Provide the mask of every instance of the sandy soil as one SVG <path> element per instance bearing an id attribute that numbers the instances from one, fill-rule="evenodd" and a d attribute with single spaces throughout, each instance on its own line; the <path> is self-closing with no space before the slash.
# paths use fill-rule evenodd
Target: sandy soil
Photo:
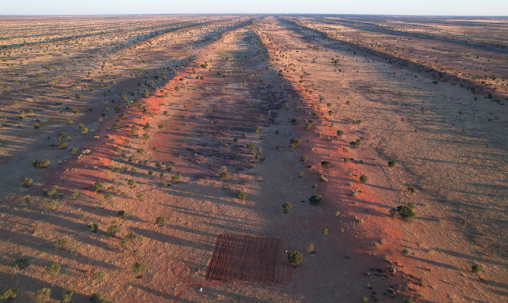
<path id="1" fill-rule="evenodd" d="M 115 302 L 410 302 L 503 302 L 508 296 L 507 196 L 508 147 L 505 72 L 502 36 L 491 34 L 479 38 L 475 24 L 488 28 L 489 19 L 473 20 L 357 20 L 323 17 L 178 16 L 58 19 L 67 29 L 56 33 L 51 18 L 0 18 L 4 35 L 1 68 L 4 73 L 0 105 L 0 176 L 2 200 L 0 207 L 0 290 L 18 288 L 18 302 L 37 302 L 37 290 L 51 288 L 50 301 L 57 302 L 65 289 L 74 291 L 73 302 L 87 302 L 92 294 L 101 293 Z M 273 258 L 280 277 L 270 283 L 264 278 L 239 279 L 252 269 L 229 279 L 205 279 L 216 242 L 223 234 L 242 235 L 280 239 L 281 258 Z M 458 65 L 454 54 L 463 53 L 463 45 L 451 40 L 466 32 L 478 47 Z M 389 214 L 392 208 L 410 203 L 415 205 L 416 217 L 407 221 Z M 402 33 L 413 55 L 398 51 L 389 39 Z M 287 251 L 303 252 L 303 262 L 294 268 L 284 257 Z M 441 65 L 417 57 L 432 56 L 436 48 L 454 50 L 440 57 Z M 456 73 L 459 66 L 471 68 L 487 57 L 484 68 L 468 75 Z M 46 270 L 55 261 L 61 265 L 60 273 L 51 277 Z M 140 277 L 132 272 L 134 261 L 147 265 Z M 49 168 L 33 168 L 31 161 L 49 159 Z M 29 266 L 20 270 L 13 265 L 19 258 L 26 258 Z M 323 197 L 319 206 L 309 204 L 309 198 L 317 193 Z M 66 237 L 70 243 L 57 249 L 53 242 Z M 22 178 L 32 178 L 34 183 L 27 188 L 20 185 Z M 231 177 L 225 181 L 218 177 L 224 166 Z M 156 217 L 166 216 L 165 226 L 156 225 Z M 99 231 L 91 233 L 87 226 L 97 222 Z M 426 22 L 436 24 L 433 30 L 422 31 Z M 281 206 L 288 201 L 293 207 L 286 214 Z M 105 233 L 113 225 L 119 228 L 112 236 Z M 290 140 L 299 138 L 301 143 L 293 149 Z M 472 265 L 480 265 L 480 273 L 472 273 Z M 29 31 L 23 24 L 39 23 Z M 239 191 L 246 193 L 246 199 L 236 198 Z"/>

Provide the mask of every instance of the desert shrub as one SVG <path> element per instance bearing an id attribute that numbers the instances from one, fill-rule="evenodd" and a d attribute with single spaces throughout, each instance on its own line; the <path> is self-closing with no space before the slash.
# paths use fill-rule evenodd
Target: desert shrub
<path id="1" fill-rule="evenodd" d="M 416 189 L 412 186 L 408 186 L 407 189 L 409 192 L 414 193 L 415 193 Z"/>
<path id="2" fill-rule="evenodd" d="M 255 148 L 255 145 L 252 143 L 248 143 L 246 146 L 247 149 L 251 150 Z"/>
<path id="3" fill-rule="evenodd" d="M 49 288 L 42 288 L 37 291 L 37 293 L 36 297 L 38 301 L 42 303 L 50 301 L 51 291 L 51 289 Z"/>
<path id="4" fill-rule="evenodd" d="M 162 216 L 161 217 L 157 217 L 155 223 L 160 227 L 164 226 L 166 222 L 166 217 Z"/>
<path id="5" fill-rule="evenodd" d="M 172 165 L 166 165 L 166 169 L 165 167 L 166 171 L 171 171 L 172 169 Z"/>
<path id="6" fill-rule="evenodd" d="M 405 299 L 404 303 L 414 303 L 414 300 L 412 298 L 409 298 Z"/>
<path id="7" fill-rule="evenodd" d="M 474 273 L 478 273 L 482 270 L 481 269 L 480 265 L 476 264 L 475 263 L 472 267 L 472 272 Z"/>
<path id="8" fill-rule="evenodd" d="M 70 242 L 68 238 L 61 238 L 54 241 L 54 247 L 60 249 L 66 249 L 70 246 L 69 245 Z"/>
<path id="9" fill-rule="evenodd" d="M 124 249 L 127 249 L 130 245 L 133 242 L 137 242 L 141 243 L 143 240 L 144 239 L 143 236 L 138 235 L 134 232 L 131 231 L 122 238 L 121 245 Z"/>
<path id="10" fill-rule="evenodd" d="M 322 200 L 322 196 L 318 194 L 316 194 L 314 195 L 309 198 L 309 202 L 313 205 L 318 205 L 320 204 Z"/>
<path id="11" fill-rule="evenodd" d="M 98 224 L 96 223 L 92 223 L 88 225 L 88 230 L 93 233 L 96 233 L 98 229 Z"/>
<path id="12" fill-rule="evenodd" d="M 102 281 L 105 277 L 105 272 L 100 271 L 95 273 L 94 273 L 92 277 L 93 280 L 98 281 Z"/>
<path id="13" fill-rule="evenodd" d="M 58 206 L 59 202 L 56 200 L 49 200 L 51 201 L 47 201 L 45 205 L 47 209 L 54 211 Z"/>
<path id="14" fill-rule="evenodd" d="M 288 202 L 287 202 L 282 205 L 283 211 L 284 213 L 288 213 L 291 209 L 292 208 L 292 204 Z"/>
<path id="15" fill-rule="evenodd" d="M 67 143 L 66 142 L 62 142 L 58 144 L 57 147 L 59 149 L 65 149 L 67 147 Z"/>
<path id="16" fill-rule="evenodd" d="M 360 147 L 361 143 L 358 139 L 357 141 L 352 141 L 351 140 L 350 145 L 352 148 L 356 148 Z"/>
<path id="17" fill-rule="evenodd" d="M 127 211 L 122 210 L 120 211 L 118 211 L 117 216 L 125 220 L 126 219 L 127 219 L 131 216 L 131 212 L 129 211 L 125 212 Z"/>
<path id="18" fill-rule="evenodd" d="M 46 159 L 39 161 L 33 161 L 32 164 L 34 167 L 39 168 L 46 168 L 50 165 L 50 161 Z"/>
<path id="19" fill-rule="evenodd" d="M 39 129 L 40 128 L 40 124 L 38 123 L 34 123 L 33 127 L 35 128 L 33 129 Z"/>
<path id="20" fill-rule="evenodd" d="M 291 118 L 291 123 L 294 124 L 295 124 L 299 121 L 298 120 L 297 118 L 293 118 L 292 120 Z"/>
<path id="21" fill-rule="evenodd" d="M 136 194 L 136 198 L 141 201 L 142 200 L 144 199 L 144 193 L 140 192 Z"/>
<path id="22" fill-rule="evenodd" d="M 303 154 L 300 158 L 300 160 L 303 164 L 304 163 L 308 160 L 308 157 L 304 155 Z"/>
<path id="23" fill-rule="evenodd" d="M 54 263 L 52 264 L 46 268 L 46 272 L 51 276 L 55 276 L 60 273 L 61 267 L 62 266 L 58 263 Z"/>
<path id="24" fill-rule="evenodd" d="M 72 155 L 76 155 L 78 151 L 78 148 L 75 147 L 71 149 L 70 152 Z"/>
<path id="25" fill-rule="evenodd" d="M 306 252 L 310 254 L 315 252 L 314 245 L 312 243 L 308 245 L 307 244 L 306 250 L 308 251 Z"/>
<path id="26" fill-rule="evenodd" d="M 327 236 L 328 234 L 328 229 L 326 228 L 322 230 L 322 234 L 323 236 Z"/>
<path id="27" fill-rule="evenodd" d="M 90 297 L 89 301 L 92 303 L 111 303 L 107 297 L 102 295 L 101 293 L 95 293 Z"/>
<path id="28" fill-rule="evenodd" d="M 221 180 L 227 180 L 231 178 L 231 174 L 230 173 L 226 171 L 222 171 L 220 174 L 220 176 L 219 176 Z"/>
<path id="29" fill-rule="evenodd" d="M 178 174 L 173 176 L 172 175 L 171 179 L 173 183 L 177 183 L 181 181 L 182 179 L 182 175 L 180 174 Z"/>
<path id="30" fill-rule="evenodd" d="M 394 160 L 390 161 L 388 163 L 389 168 L 390 167 L 395 167 L 397 164 L 398 163 Z"/>
<path id="31" fill-rule="evenodd" d="M 56 185 L 55 185 L 49 190 L 46 188 L 43 189 L 43 194 L 47 195 L 45 196 L 50 196 L 50 197 L 57 194 L 57 190 L 60 188 Z"/>
<path id="32" fill-rule="evenodd" d="M 27 258 L 20 258 L 16 259 L 14 264 L 16 269 L 21 270 L 29 266 L 29 263 Z"/>
<path id="33" fill-rule="evenodd" d="M 302 172 L 301 171 L 298 175 L 299 178 L 303 178 L 304 177 L 304 173 Z"/>
<path id="34" fill-rule="evenodd" d="M 60 299 L 60 302 L 64 303 L 68 303 L 71 302 L 72 298 L 74 294 L 74 292 L 70 290 L 65 290 L 62 295 Z"/>
<path id="35" fill-rule="evenodd" d="M 118 225 L 114 225 L 110 226 L 106 231 L 106 234 L 110 236 L 114 237 L 119 230 L 120 230 L 120 226 Z"/>
<path id="36" fill-rule="evenodd" d="M 368 177 L 365 175 L 361 175 L 360 178 L 361 183 L 365 183 L 364 184 L 368 181 Z"/>
<path id="37" fill-rule="evenodd" d="M 97 192 L 101 191 L 104 187 L 104 186 L 100 180 L 96 181 L 93 187 L 93 191 L 96 192 Z"/>
<path id="38" fill-rule="evenodd" d="M 342 136 L 344 135 L 344 131 L 340 130 L 337 130 L 337 136 L 341 137 Z"/>
<path id="39" fill-rule="evenodd" d="M 242 191 L 238 191 L 236 195 L 236 198 L 240 200 L 245 200 L 247 196 L 247 194 L 246 193 Z"/>
<path id="40" fill-rule="evenodd" d="M 351 191 L 351 195 L 354 197 L 356 197 L 360 191 L 359 189 L 354 189 L 352 190 Z"/>
<path id="41" fill-rule="evenodd" d="M 406 256 L 410 255 L 411 251 L 409 249 L 405 248 L 406 249 L 403 249 L 402 253 L 405 257 Z"/>
<path id="42" fill-rule="evenodd" d="M 321 163 L 322 167 L 327 169 L 333 166 L 333 162 L 327 161 L 322 161 Z"/>
<path id="43" fill-rule="evenodd" d="M 29 187 L 33 182 L 34 181 L 30 178 L 25 178 L 20 182 L 21 186 L 25 187 Z"/>
<path id="44" fill-rule="evenodd" d="M 314 184 L 310 187 L 313 189 L 317 189 L 318 187 L 318 185 L 316 184 Z"/>
<path id="45" fill-rule="evenodd" d="M 128 185 L 131 189 L 132 188 L 136 187 L 136 180 L 131 179 L 131 180 L 128 181 Z"/>
<path id="46" fill-rule="evenodd" d="M 303 254 L 297 251 L 293 251 L 288 254 L 288 259 L 291 265 L 296 266 L 300 264 L 303 260 Z"/>
<path id="47" fill-rule="evenodd" d="M 135 262 L 132 267 L 133 273 L 137 276 L 139 277 L 140 276 L 146 271 L 147 267 L 147 265 L 143 263 L 137 262 Z"/>
<path id="48" fill-rule="evenodd" d="M 7 300 L 7 301 L 12 300 L 16 298 L 19 292 L 17 288 L 10 288 L 2 292 L 0 292 L 0 299 Z"/>
<path id="49" fill-rule="evenodd" d="M 290 140 L 289 150 L 290 148 L 290 150 L 294 150 L 295 148 L 301 144 L 301 139 L 297 138 L 294 138 Z"/>
<path id="50" fill-rule="evenodd" d="M 416 216 L 415 212 L 414 211 L 414 204 L 412 203 L 408 203 L 408 205 L 403 205 L 399 206 L 396 208 L 392 208 L 390 211 L 390 215 L 394 217 L 395 213 L 399 213 L 399 214 L 404 220 L 408 220 Z"/>

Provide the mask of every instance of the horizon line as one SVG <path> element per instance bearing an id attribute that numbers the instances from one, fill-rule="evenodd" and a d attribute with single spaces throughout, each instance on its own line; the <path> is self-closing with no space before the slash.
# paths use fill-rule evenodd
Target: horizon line
<path id="1" fill-rule="evenodd" d="M 137 13 L 129 14 L 124 13 L 118 14 L 111 14 L 10 14 L 4 15 L 0 14 L 0 18 L 3 17 L 63 17 L 82 16 L 80 17 L 89 16 L 158 16 L 181 15 L 301 15 L 321 15 L 325 16 L 329 15 L 331 16 L 335 15 L 344 16 L 398 16 L 421 17 L 483 17 L 508 18 L 508 15 L 444 15 L 435 14 L 437 15 L 423 14 L 372 14 L 350 13 L 276 13 L 161 13 L 147 13 L 141 14 Z"/>

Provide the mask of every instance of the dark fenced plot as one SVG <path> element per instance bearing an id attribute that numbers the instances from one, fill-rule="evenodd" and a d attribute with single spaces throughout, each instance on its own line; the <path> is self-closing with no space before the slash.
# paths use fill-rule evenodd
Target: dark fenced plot
<path id="1" fill-rule="evenodd" d="M 222 234 L 218 236 L 212 258 L 206 273 L 206 279 L 236 283 L 241 282 L 246 283 L 279 284 L 289 283 L 290 277 L 289 265 L 282 240 L 275 237 L 266 237 L 238 234 Z"/>

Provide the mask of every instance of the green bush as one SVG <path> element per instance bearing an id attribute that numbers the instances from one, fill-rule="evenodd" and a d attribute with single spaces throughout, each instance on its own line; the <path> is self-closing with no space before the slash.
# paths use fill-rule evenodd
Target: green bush
<path id="1" fill-rule="evenodd" d="M 472 272 L 474 273 L 478 273 L 482 270 L 481 269 L 480 265 L 476 264 L 475 263 L 472 267 Z"/>
<path id="2" fill-rule="evenodd" d="M 103 183 L 99 180 L 95 182 L 93 189 L 94 192 L 98 192 L 102 190 L 104 187 Z"/>
<path id="3" fill-rule="evenodd" d="M 67 143 L 66 142 L 62 142 L 58 144 L 57 147 L 59 149 L 65 149 L 67 147 Z"/>
<path id="4" fill-rule="evenodd" d="M 356 148 L 360 147 L 361 143 L 360 141 L 352 141 L 351 140 L 350 145 L 352 148 Z"/>
<path id="5" fill-rule="evenodd" d="M 147 265 L 143 263 L 137 262 L 135 262 L 132 267 L 133 273 L 137 276 L 139 277 L 140 276 L 146 271 L 147 267 Z"/>
<path id="6" fill-rule="evenodd" d="M 156 220 L 156 224 L 160 227 L 164 226 L 166 222 L 166 217 L 162 216 L 161 217 L 157 217 Z"/>
<path id="7" fill-rule="evenodd" d="M 294 138 L 290 140 L 289 150 L 290 148 L 290 150 L 294 150 L 295 148 L 301 144 L 301 139 L 297 138 Z"/>
<path id="8" fill-rule="evenodd" d="M 394 213 L 399 213 L 399 214 L 404 220 L 408 220 L 416 216 L 415 212 L 414 211 L 414 204 L 412 203 L 407 204 L 409 205 L 403 205 L 396 207 L 398 208 L 392 208 L 390 211 L 390 215 L 392 216 L 396 214 Z"/>
<path id="9" fill-rule="evenodd" d="M 67 249 L 69 246 L 70 242 L 68 238 L 61 238 L 54 241 L 54 247 L 60 249 Z"/>
<path id="10" fill-rule="evenodd" d="M 93 275 L 92 279 L 96 281 L 102 281 L 105 277 L 105 272 L 99 271 L 100 272 L 95 272 Z"/>
<path id="11" fill-rule="evenodd" d="M 171 179 L 173 183 L 176 183 L 181 182 L 182 178 L 182 175 L 180 174 L 178 174 L 173 176 L 172 175 Z"/>
<path id="12" fill-rule="evenodd" d="M 323 236 L 327 236 L 328 234 L 328 229 L 326 228 L 322 230 L 322 234 Z"/>
<path id="13" fill-rule="evenodd" d="M 19 292 L 17 288 L 10 288 L 2 292 L 0 292 L 0 299 L 7 300 L 11 300 L 16 298 Z"/>
<path id="14" fill-rule="evenodd" d="M 51 289 L 49 288 L 42 288 L 37 291 L 36 299 L 37 297 L 38 302 L 44 303 L 50 301 L 51 291 Z"/>
<path id="15" fill-rule="evenodd" d="M 50 161 L 46 159 L 39 161 L 33 161 L 32 164 L 34 166 L 37 168 L 46 168 L 50 165 Z"/>
<path id="16" fill-rule="evenodd" d="M 122 210 L 120 211 L 118 211 L 117 216 L 125 220 L 126 219 L 127 219 L 131 216 L 131 212 L 129 211 L 125 212 L 127 211 Z"/>
<path id="17" fill-rule="evenodd" d="M 333 162 L 327 161 L 322 161 L 321 163 L 322 167 L 327 169 L 333 166 Z"/>
<path id="18" fill-rule="evenodd" d="M 389 168 L 390 167 L 395 167 L 397 164 L 398 163 L 394 160 L 390 161 L 388 163 Z"/>
<path id="19" fill-rule="evenodd" d="M 292 204 L 288 202 L 285 203 L 281 206 L 283 207 L 283 211 L 284 213 L 288 213 L 291 209 L 292 208 Z"/>
<path id="20" fill-rule="evenodd" d="M 58 263 L 53 263 L 48 267 L 46 268 L 46 272 L 51 276 L 55 276 L 59 274 L 61 269 L 61 265 Z"/>
<path id="21" fill-rule="evenodd" d="M 33 180 L 30 178 L 25 178 L 20 182 L 21 186 L 25 187 L 29 187 L 31 184 L 32 186 Z"/>
<path id="22" fill-rule="evenodd" d="M 369 178 L 365 175 L 361 175 L 360 178 L 361 183 L 365 183 L 363 184 L 367 183 L 368 179 Z"/>
<path id="23" fill-rule="evenodd" d="M 406 249 L 403 249 L 402 253 L 405 257 L 406 256 L 410 255 L 411 251 L 409 249 L 405 248 Z"/>
<path id="24" fill-rule="evenodd" d="M 56 210 L 59 204 L 60 203 L 56 200 L 49 200 L 51 201 L 47 201 L 45 205 L 47 209 L 54 211 Z"/>
<path id="25" fill-rule="evenodd" d="M 304 155 L 303 154 L 300 158 L 300 160 L 303 164 L 304 163 L 308 160 L 308 157 Z"/>
<path id="26" fill-rule="evenodd" d="M 303 260 L 303 254 L 297 251 L 293 251 L 288 254 L 288 259 L 291 265 L 296 266 L 300 264 Z"/>
<path id="27" fill-rule="evenodd" d="M 92 223 L 88 225 L 88 230 L 93 233 L 96 233 L 98 229 L 98 224 L 96 223 Z"/>
<path id="28" fill-rule="evenodd" d="M 246 193 L 242 191 L 238 191 L 237 195 L 236 193 L 236 198 L 240 200 L 245 200 L 247 196 L 247 194 Z"/>
<path id="29" fill-rule="evenodd" d="M 310 254 L 315 252 L 314 246 L 312 243 L 306 246 L 308 247 L 306 248 L 308 253 Z"/>
<path id="30" fill-rule="evenodd" d="M 72 155 L 76 155 L 78 151 L 78 148 L 75 147 L 71 149 L 70 152 Z"/>
<path id="31" fill-rule="evenodd" d="M 128 181 L 128 185 L 131 189 L 132 188 L 136 187 L 136 180 L 132 179 Z"/>
<path id="32" fill-rule="evenodd" d="M 318 194 L 316 194 L 314 195 L 309 198 L 309 202 L 313 205 L 318 205 L 320 204 L 322 200 L 322 196 Z"/>
<path id="33" fill-rule="evenodd" d="M 120 230 L 120 226 L 118 225 L 114 225 L 110 226 L 106 231 L 106 234 L 110 236 L 114 237 L 119 230 Z"/>
<path id="34" fill-rule="evenodd" d="M 62 303 L 67 303 L 71 302 L 72 298 L 74 294 L 74 292 L 70 290 L 65 290 L 62 295 L 60 301 Z"/>
<path id="35" fill-rule="evenodd" d="M 336 134 L 337 132 L 337 136 L 342 137 L 344 135 L 344 131 L 340 130 L 337 130 Z"/>

